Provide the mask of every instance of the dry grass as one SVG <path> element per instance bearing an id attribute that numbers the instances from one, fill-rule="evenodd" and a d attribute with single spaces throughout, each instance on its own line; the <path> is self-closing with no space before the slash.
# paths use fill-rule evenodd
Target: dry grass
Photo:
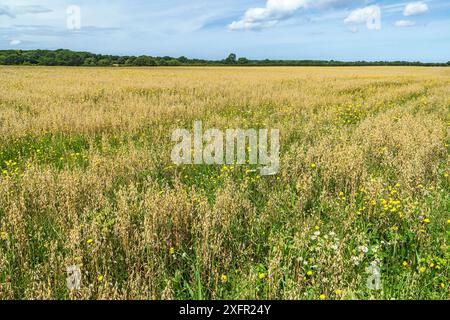
<path id="1" fill-rule="evenodd" d="M 0 280 L 0 299 L 227 299 L 318 299 L 323 294 L 329 299 L 449 299 L 449 243 L 450 182 L 449 178 L 450 68 L 157 68 L 153 69 L 1 67 L 0 72 Z M 194 120 L 202 120 L 205 126 L 221 128 L 280 128 L 282 137 L 281 171 L 276 177 L 259 177 L 247 167 L 175 166 L 170 162 L 171 134 L 174 128 L 191 128 Z M 79 264 L 82 271 L 82 289 L 70 292 L 66 286 L 66 267 Z M 367 268 L 372 262 L 381 267 L 382 291 L 371 291 L 366 286 Z"/>

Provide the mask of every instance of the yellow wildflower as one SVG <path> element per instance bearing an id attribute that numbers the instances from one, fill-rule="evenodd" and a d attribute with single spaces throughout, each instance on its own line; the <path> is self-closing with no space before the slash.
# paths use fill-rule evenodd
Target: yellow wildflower
<path id="1" fill-rule="evenodd" d="M 222 274 L 221 277 L 221 282 L 223 283 L 227 283 L 228 281 L 228 276 L 224 274 Z"/>
<path id="2" fill-rule="evenodd" d="M 8 238 L 8 233 L 4 231 L 0 232 L 0 239 L 3 240 L 7 240 Z"/>

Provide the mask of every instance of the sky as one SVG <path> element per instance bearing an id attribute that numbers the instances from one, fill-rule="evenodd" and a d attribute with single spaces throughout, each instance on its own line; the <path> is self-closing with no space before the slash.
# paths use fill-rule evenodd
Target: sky
<path id="1" fill-rule="evenodd" d="M 0 0 L 0 49 L 56 49 L 60 48 L 106 54 L 168 56 L 213 59 L 224 59 L 230 52 L 251 59 L 299 59 L 356 61 L 400 60 L 431 62 L 450 62 L 450 0 L 405 1 L 399 0 L 161 0 Z"/>

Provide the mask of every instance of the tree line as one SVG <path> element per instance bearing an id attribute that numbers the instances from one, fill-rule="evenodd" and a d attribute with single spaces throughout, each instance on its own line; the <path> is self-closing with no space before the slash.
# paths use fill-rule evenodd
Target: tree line
<path id="1" fill-rule="evenodd" d="M 154 57 L 145 55 L 137 56 L 124 56 L 95 54 L 87 52 L 79 52 L 63 49 L 56 50 L 0 50 L 0 65 L 31 65 L 54 66 L 163 66 L 226 66 L 230 65 L 251 66 L 450 66 L 450 61 L 446 63 L 430 63 L 399 61 L 380 61 L 374 62 L 360 61 L 348 62 L 329 60 L 253 60 L 242 57 L 238 58 L 235 54 L 230 54 L 226 59 L 218 60 L 190 59 L 184 56 L 176 58 L 167 56 L 161 57 Z"/>

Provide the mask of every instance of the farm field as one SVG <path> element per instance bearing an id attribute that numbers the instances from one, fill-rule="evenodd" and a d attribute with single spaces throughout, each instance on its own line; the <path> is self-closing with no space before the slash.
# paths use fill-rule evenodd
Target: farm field
<path id="1" fill-rule="evenodd" d="M 367 299 L 450 299 L 450 160 L 450 68 L 387 67 L 303 68 L 284 67 L 250 68 L 227 67 L 129 68 L 6 67 L 0 67 L 0 299 L 297 299 L 320 300 Z M 171 160 L 172 132 L 179 127 L 191 130 L 196 119 L 208 128 L 275 128 L 281 130 L 280 169 L 276 176 L 260 176 L 253 165 L 175 165 Z M 67 270 L 72 266 L 79 267 L 82 275 L 80 289 L 70 291 L 67 285 Z"/>

